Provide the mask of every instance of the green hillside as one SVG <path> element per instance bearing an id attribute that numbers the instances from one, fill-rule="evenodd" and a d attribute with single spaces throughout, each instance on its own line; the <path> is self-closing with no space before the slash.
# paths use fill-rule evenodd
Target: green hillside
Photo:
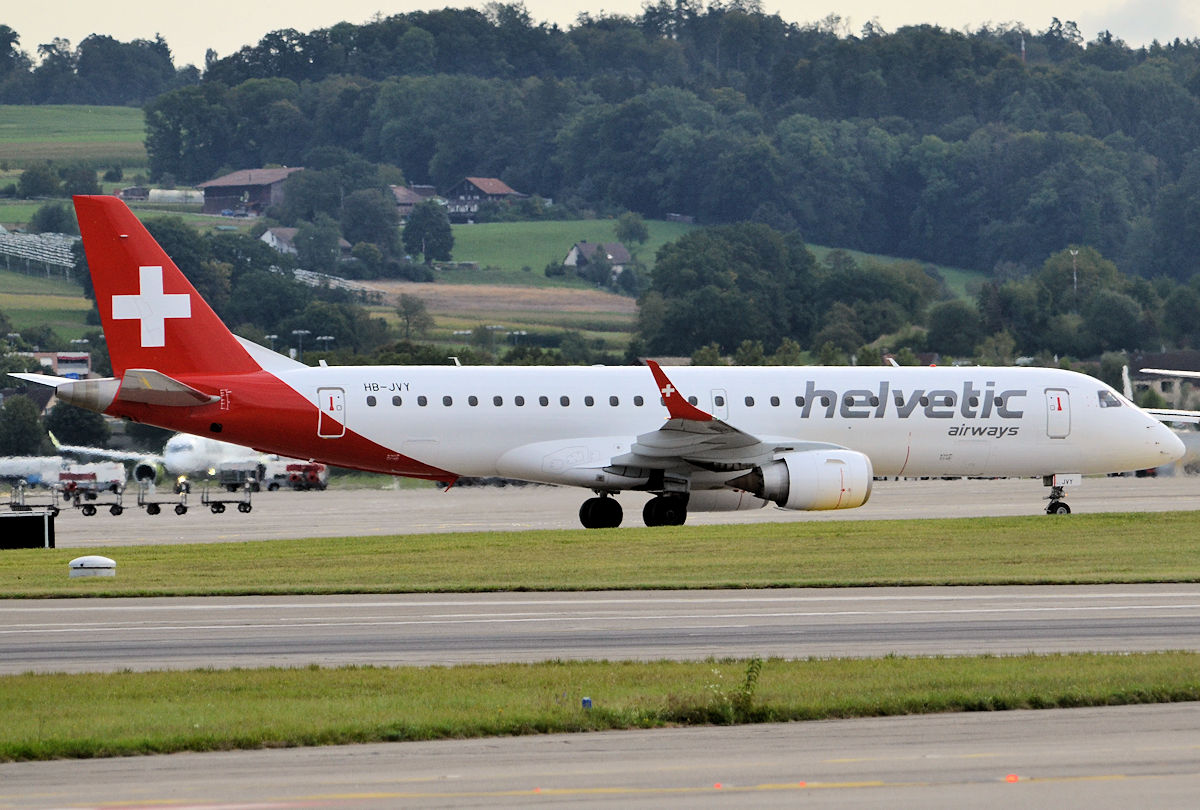
<path id="1" fill-rule="evenodd" d="M 21 168 L 34 162 L 43 160 L 68 161 L 80 160 L 96 166 L 117 165 L 128 167 L 143 167 L 147 165 L 144 116 L 141 108 L 67 105 L 17 106 L 0 104 L 0 169 L 8 170 Z"/>

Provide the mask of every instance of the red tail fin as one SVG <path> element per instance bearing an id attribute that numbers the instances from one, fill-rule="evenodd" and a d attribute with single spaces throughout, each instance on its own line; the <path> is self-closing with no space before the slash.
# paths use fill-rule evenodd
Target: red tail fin
<path id="1" fill-rule="evenodd" d="M 114 372 L 121 376 L 127 368 L 153 369 L 168 375 L 253 372 L 260 368 L 124 203 L 111 196 L 75 196 L 74 201 L 97 302 Z"/>

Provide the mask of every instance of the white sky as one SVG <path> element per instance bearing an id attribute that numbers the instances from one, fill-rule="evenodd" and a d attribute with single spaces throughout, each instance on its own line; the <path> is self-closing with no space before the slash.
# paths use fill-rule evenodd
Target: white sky
<path id="1" fill-rule="evenodd" d="M 207 47 L 224 57 L 275 29 L 292 28 L 305 32 L 344 20 L 359 25 L 379 13 L 385 15 L 450 6 L 482 6 L 484 2 L 400 0 L 389 3 L 378 0 L 209 0 L 200 3 L 175 0 L 66 0 L 47 2 L 22 0 L 6 3 L 0 20 L 21 35 L 21 48 L 34 57 L 38 45 L 58 36 L 67 38 L 74 45 L 91 33 L 106 34 L 124 42 L 161 33 L 172 49 L 177 67 L 189 63 L 202 66 Z M 848 23 L 851 33 L 858 33 L 864 23 L 876 19 L 888 32 L 907 24 L 930 23 L 953 29 L 975 28 L 982 23 L 1021 22 L 1032 32 L 1047 29 L 1052 17 L 1075 21 L 1087 41 L 1106 29 L 1133 46 L 1176 39 L 1200 38 L 1200 4 L 1193 0 L 1012 0 L 1006 3 L 959 0 L 762 0 L 763 10 L 802 25 L 835 14 Z M 644 0 L 605 0 L 592 6 L 575 0 L 524 0 L 533 20 L 568 27 L 580 11 L 640 14 Z"/>

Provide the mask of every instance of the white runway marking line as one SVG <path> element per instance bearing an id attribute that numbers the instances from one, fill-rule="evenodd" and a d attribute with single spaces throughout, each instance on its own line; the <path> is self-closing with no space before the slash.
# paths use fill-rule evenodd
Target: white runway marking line
<path id="1" fill-rule="evenodd" d="M 759 613 L 685 614 L 622 614 L 541 616 L 524 613 L 508 615 L 433 616 L 424 618 L 398 619 L 382 617 L 336 620 L 311 619 L 307 620 L 281 619 L 275 623 L 233 621 L 223 624 L 191 624 L 185 623 L 151 624 L 147 622 L 113 622 L 83 626 L 65 623 L 46 623 L 0 628 L 0 636 L 40 633 L 92 633 L 103 630 L 116 631 L 152 631 L 264 629 L 292 629 L 409 626 L 512 624 L 548 624 L 568 622 L 599 623 L 617 621 L 679 621 L 859 617 L 864 616 L 895 617 L 928 615 L 945 616 L 1115 612 L 1200 610 L 1200 603 L 1179 605 L 1137 605 L 987 608 L 975 608 L 900 610 L 791 611 Z"/>
<path id="2" fill-rule="evenodd" d="M 313 603 L 309 602 L 244 602 L 224 604 L 205 604 L 210 601 L 228 597 L 180 597 L 195 601 L 191 604 L 161 605 L 157 604 L 117 605 L 105 600 L 98 603 L 79 604 L 77 599 L 67 600 L 76 604 L 31 605 L 16 607 L 0 606 L 0 616 L 11 613 L 81 611 L 159 611 L 184 610 L 205 611 L 251 609 L 296 609 L 428 607 L 471 607 L 477 609 L 490 604 L 506 606 L 645 604 L 658 605 L 732 603 L 886 602 L 907 601 L 915 602 L 978 601 L 1019 601 L 1047 600 L 1200 598 L 1200 590 L 1191 591 L 1153 592 L 1020 593 L 926 594 L 819 595 L 807 596 L 631 597 L 623 596 L 572 599 L 563 597 L 506 599 L 491 595 L 477 599 L 440 599 L 432 601 L 421 600 L 421 594 L 409 594 L 391 601 Z M 1062 586 L 1027 586 L 1033 588 L 1053 588 Z M 964 586 L 973 590 L 978 586 Z"/>

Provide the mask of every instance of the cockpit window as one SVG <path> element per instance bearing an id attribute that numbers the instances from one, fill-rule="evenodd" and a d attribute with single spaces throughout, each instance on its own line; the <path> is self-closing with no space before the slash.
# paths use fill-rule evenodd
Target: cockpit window
<path id="1" fill-rule="evenodd" d="M 1121 401 L 1110 390 L 1102 390 L 1098 391 L 1099 403 L 1100 408 L 1110 408 L 1121 407 Z"/>

